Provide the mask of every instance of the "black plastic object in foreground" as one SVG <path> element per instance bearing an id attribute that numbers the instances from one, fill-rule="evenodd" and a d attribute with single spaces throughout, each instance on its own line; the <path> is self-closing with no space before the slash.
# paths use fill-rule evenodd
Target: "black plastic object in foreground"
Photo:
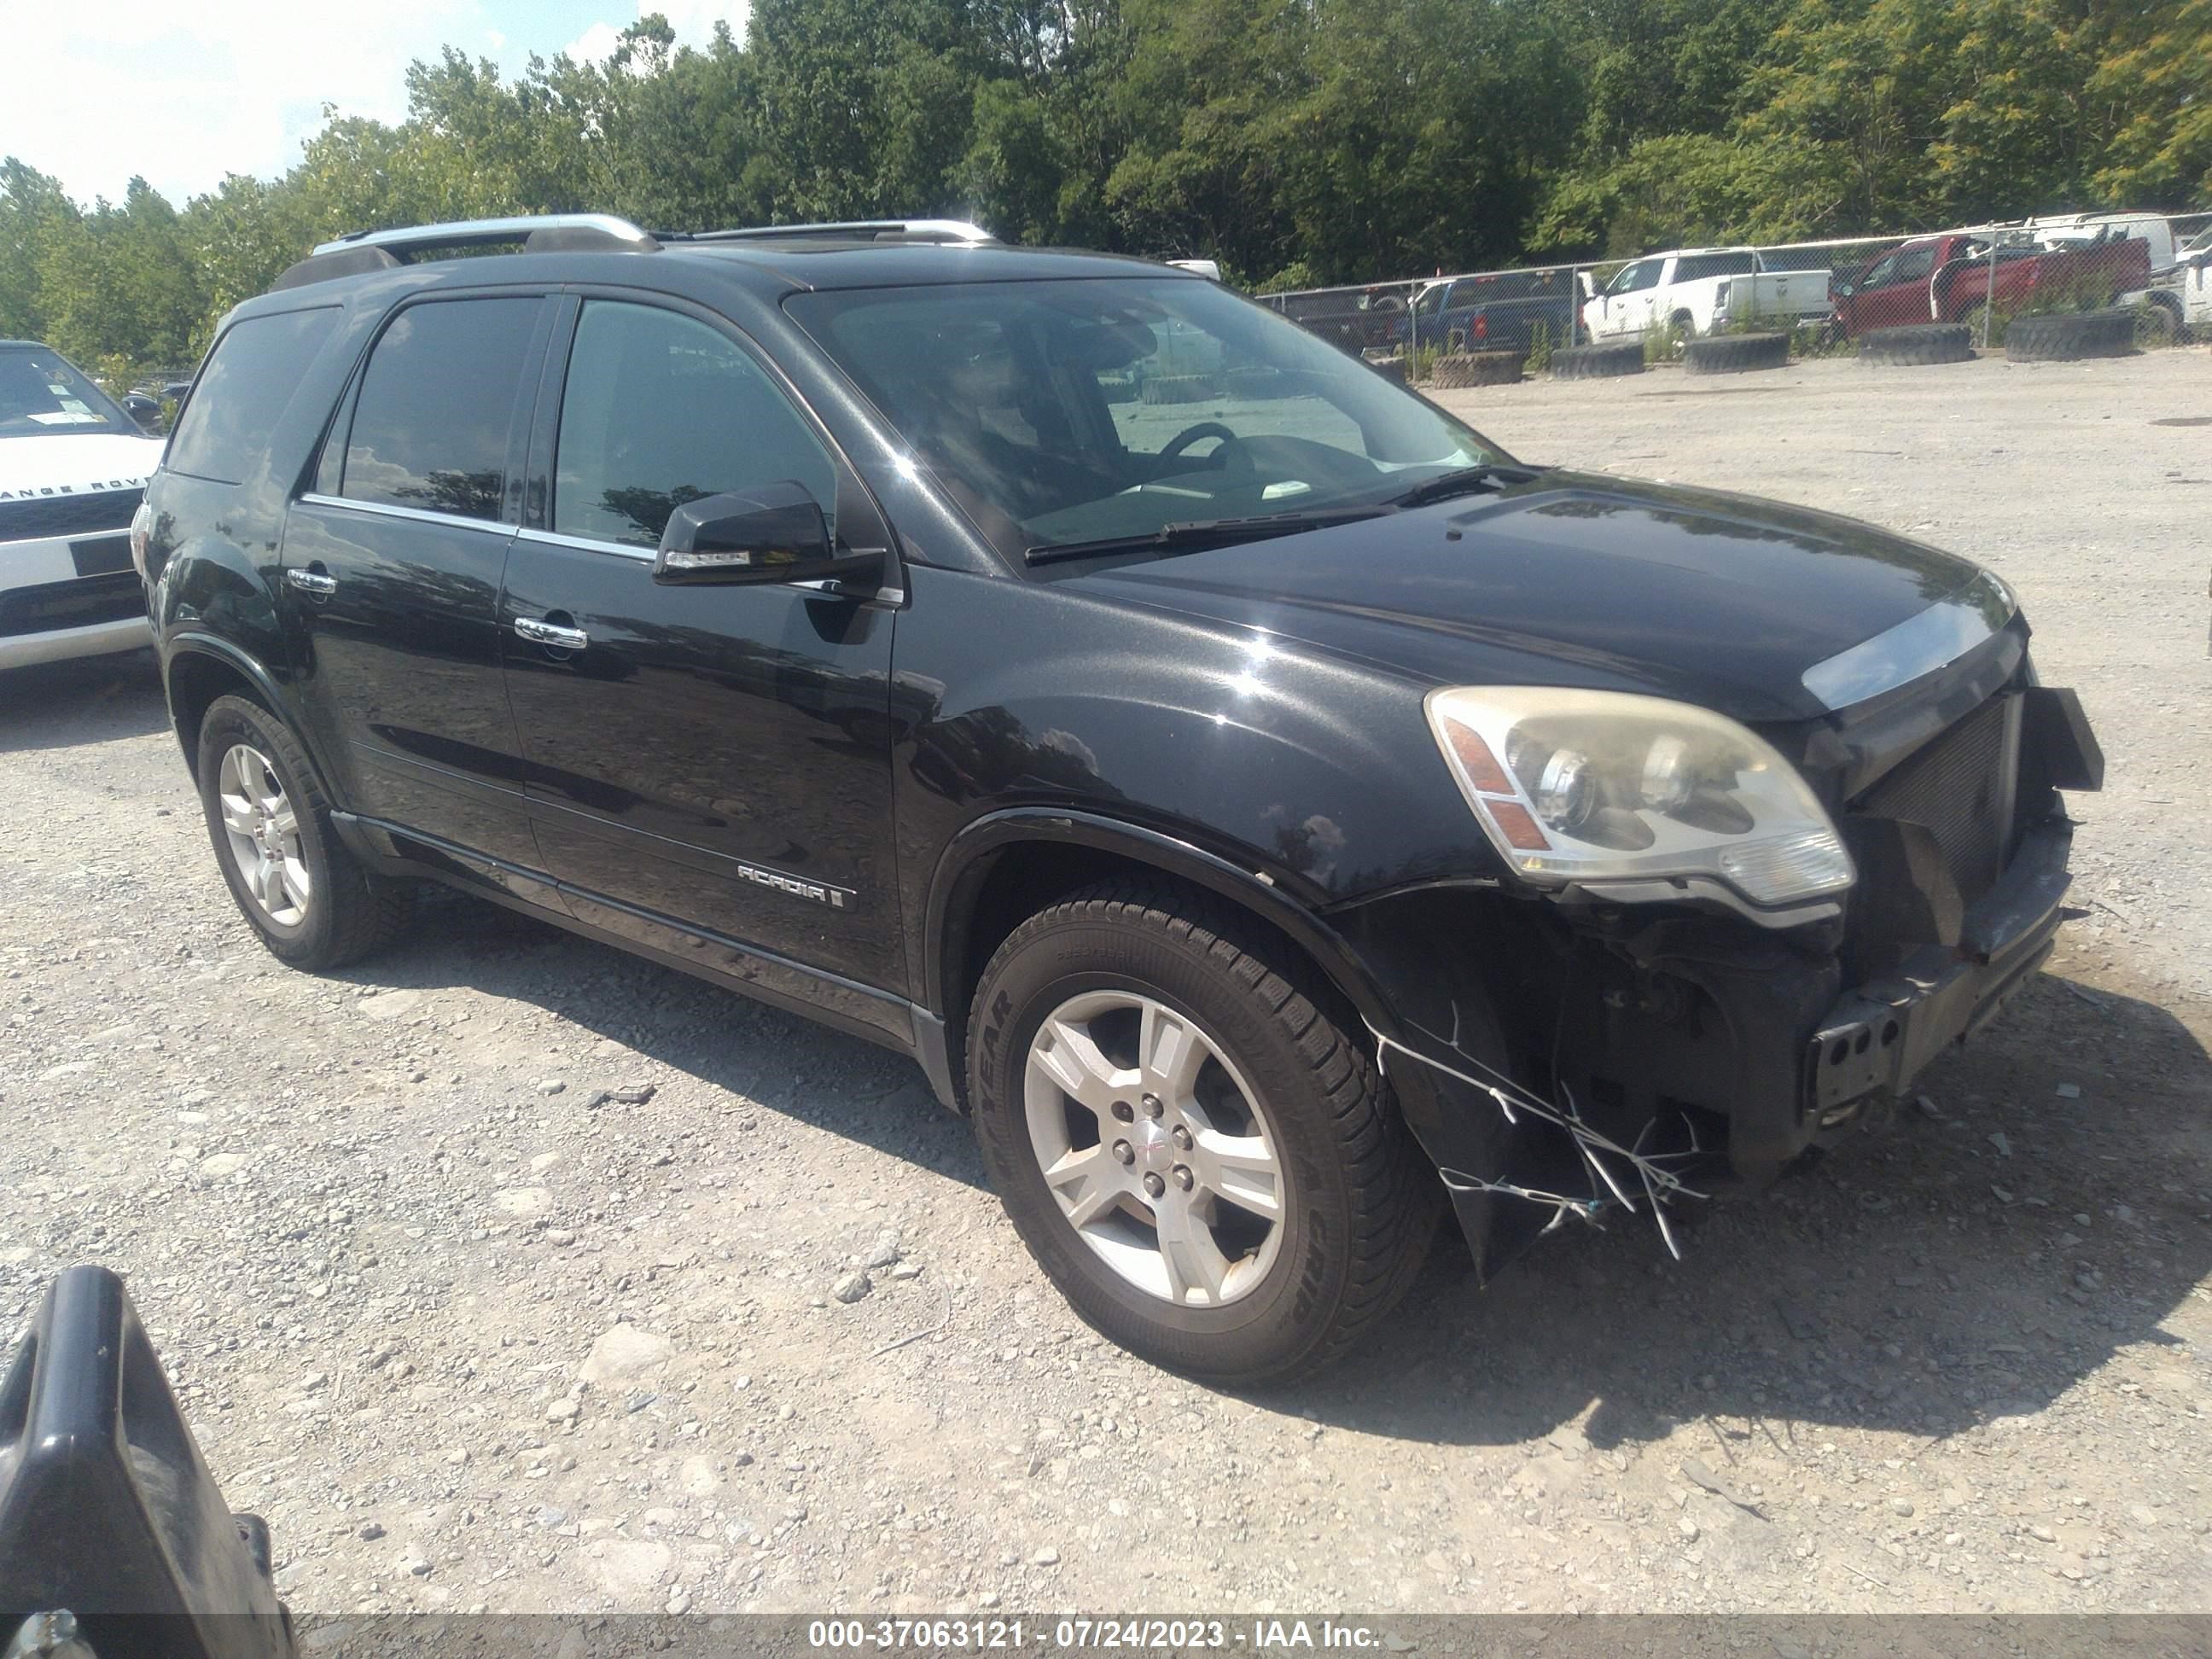
<path id="1" fill-rule="evenodd" d="M 145 1653 L 189 1659 L 280 1659 L 292 1651 L 289 1622 L 270 1580 L 266 1528 L 257 1517 L 232 1515 L 201 1457 L 119 1278 L 102 1267 L 76 1266 L 57 1278 L 0 1389 L 0 1633 L 34 1613 L 64 1607 L 75 1614 L 82 1639 L 103 1659 Z"/>

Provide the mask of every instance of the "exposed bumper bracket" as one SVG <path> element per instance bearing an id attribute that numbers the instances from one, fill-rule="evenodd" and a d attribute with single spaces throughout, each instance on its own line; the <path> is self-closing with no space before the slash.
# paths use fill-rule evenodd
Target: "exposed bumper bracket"
<path id="1" fill-rule="evenodd" d="M 1901 1092 L 1943 1049 L 1978 1031 L 2027 983 L 2052 950 L 2069 878 L 2066 866 L 2072 825 L 2060 820 L 2030 831 L 1999 884 L 1968 913 L 1957 946 L 1923 946 L 1893 976 L 1849 993 L 1829 1010 L 1807 1044 L 1805 1103 L 1819 1125 L 1842 1115 L 1854 1103 L 1878 1091 Z"/>

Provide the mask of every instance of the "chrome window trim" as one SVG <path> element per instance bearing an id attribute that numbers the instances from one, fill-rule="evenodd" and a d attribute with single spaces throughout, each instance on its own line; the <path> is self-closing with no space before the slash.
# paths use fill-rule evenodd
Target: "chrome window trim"
<path id="1" fill-rule="evenodd" d="M 1829 711 L 1838 711 L 1889 692 L 1954 662 L 2008 626 L 2018 610 L 2012 592 L 1992 573 L 1982 569 L 1962 587 L 1899 623 L 1805 670 L 1801 682 Z"/>
<path id="2" fill-rule="evenodd" d="M 512 533 L 516 527 L 508 520 L 475 518 L 381 502 L 362 501 L 308 491 L 295 498 L 300 504 L 342 508 L 372 514 L 459 528 Z"/>
<path id="3" fill-rule="evenodd" d="M 657 557 L 657 550 L 581 537 L 531 527 L 523 527 L 519 533 L 520 539 L 541 544 L 613 555 L 650 564 Z"/>

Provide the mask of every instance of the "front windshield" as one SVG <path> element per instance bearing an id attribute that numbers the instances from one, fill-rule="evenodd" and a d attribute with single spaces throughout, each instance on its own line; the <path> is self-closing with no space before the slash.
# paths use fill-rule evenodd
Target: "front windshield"
<path id="1" fill-rule="evenodd" d="M 137 428 L 106 395 L 57 354 L 43 346 L 0 348 L 0 437 L 48 434 L 88 433 L 137 433 Z"/>
<path id="2" fill-rule="evenodd" d="M 1170 525 L 1375 507 L 1431 476 L 1505 458 L 1470 429 L 1291 323 L 1206 281 L 1139 277 L 979 283 L 812 293 L 792 297 L 787 308 L 860 386 L 993 540 L 1012 556 L 1031 549 L 1150 535 Z"/>

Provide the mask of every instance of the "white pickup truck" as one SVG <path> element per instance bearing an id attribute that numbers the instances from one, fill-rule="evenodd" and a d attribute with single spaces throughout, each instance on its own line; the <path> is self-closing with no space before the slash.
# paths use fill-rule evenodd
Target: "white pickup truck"
<path id="1" fill-rule="evenodd" d="M 1707 335 L 1730 325 L 1766 319 L 1790 325 L 1825 320 L 1832 312 L 1830 270 L 1770 270 L 1756 249 L 1738 247 L 1690 249 L 1653 254 L 1621 268 L 1602 291 L 1594 292 L 1583 303 L 1580 313 L 1586 337 L 1593 341 L 1639 336 L 1650 328 L 1672 329 L 1685 337 Z"/>
<path id="2" fill-rule="evenodd" d="M 2201 340 L 2212 337 L 2212 230 L 2199 231 L 2193 239 L 2177 235 L 2168 218 L 2148 212 L 2048 216 L 2025 222 L 2038 240 L 2052 246 L 2092 246 L 2115 237 L 2136 238 L 2148 244 L 2151 286 L 2118 294 L 2115 302 L 2122 306 L 2155 306 L 2167 313 L 2174 336 Z"/>

